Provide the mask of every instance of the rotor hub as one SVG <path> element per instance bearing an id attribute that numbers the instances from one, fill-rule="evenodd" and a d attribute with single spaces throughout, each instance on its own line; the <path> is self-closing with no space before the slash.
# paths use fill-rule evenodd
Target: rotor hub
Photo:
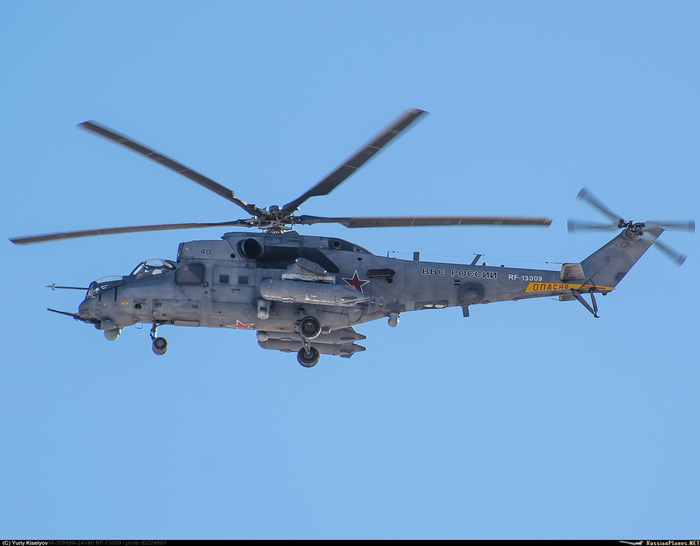
<path id="1" fill-rule="evenodd" d="M 643 235 L 643 231 L 646 225 L 644 222 L 635 223 L 632 221 L 625 221 L 624 219 L 620 219 L 618 224 L 618 228 L 622 229 L 626 229 L 628 234 L 635 236 L 639 236 Z"/>
<path id="2" fill-rule="evenodd" d="M 250 219 L 249 223 L 249 227 L 255 227 L 263 231 L 270 233 L 281 233 L 292 230 L 292 226 L 296 223 L 292 213 L 283 210 L 278 206 L 274 205 L 262 210 L 261 213 Z"/>

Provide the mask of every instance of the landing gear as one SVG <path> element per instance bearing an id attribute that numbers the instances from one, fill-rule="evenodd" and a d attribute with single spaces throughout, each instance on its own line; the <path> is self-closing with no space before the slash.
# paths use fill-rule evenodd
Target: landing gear
<path id="1" fill-rule="evenodd" d="M 310 316 L 305 316 L 300 322 L 298 327 L 299 333 L 302 337 L 309 340 L 314 339 L 321 333 L 321 325 L 320 321 L 316 317 Z"/>
<path id="2" fill-rule="evenodd" d="M 304 348 L 304 347 L 299 350 L 297 356 L 298 362 L 303 366 L 309 368 L 313 367 L 318 363 L 320 359 L 320 355 L 317 349 L 313 347 Z"/>
<path id="3" fill-rule="evenodd" d="M 167 351 L 168 347 L 168 343 L 166 339 L 162 337 L 157 337 L 157 328 L 158 324 L 154 323 L 151 329 L 150 334 L 151 339 L 153 340 L 152 347 L 153 352 L 157 355 L 160 356 L 164 355 Z"/>
<path id="4" fill-rule="evenodd" d="M 168 347 L 168 343 L 166 339 L 162 337 L 158 337 L 154 339 L 152 345 L 152 349 L 155 354 L 160 356 L 164 355 L 167 351 Z"/>
<path id="5" fill-rule="evenodd" d="M 310 341 L 314 339 L 320 335 L 322 328 L 321 324 L 318 318 L 311 316 L 305 316 L 300 321 L 298 325 L 298 330 L 303 346 L 298 352 L 297 357 L 298 362 L 303 366 L 309 368 L 314 366 L 320 361 L 320 355 L 318 350 L 310 345 Z"/>

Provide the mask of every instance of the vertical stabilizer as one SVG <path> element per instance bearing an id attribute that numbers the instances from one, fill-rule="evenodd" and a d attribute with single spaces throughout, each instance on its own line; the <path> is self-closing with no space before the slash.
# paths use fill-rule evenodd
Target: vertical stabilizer
<path id="1" fill-rule="evenodd" d="M 664 230 L 658 226 L 644 231 L 645 236 L 641 237 L 625 229 L 615 238 L 581 262 L 587 284 L 592 284 L 599 287 L 609 287 L 614 288 L 641 257 L 652 245 Z"/>

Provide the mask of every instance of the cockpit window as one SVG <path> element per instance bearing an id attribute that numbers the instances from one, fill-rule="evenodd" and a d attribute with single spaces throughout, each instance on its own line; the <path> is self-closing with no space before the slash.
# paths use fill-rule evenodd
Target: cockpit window
<path id="1" fill-rule="evenodd" d="M 176 265 L 172 261 L 161 259 L 150 259 L 140 263 L 131 273 L 130 276 L 139 278 L 152 275 L 158 275 L 168 271 L 173 271 L 176 269 Z"/>
<path id="2" fill-rule="evenodd" d="M 124 283 L 123 276 L 109 276 L 103 277 L 93 282 L 89 285 L 87 293 L 87 297 L 93 298 L 97 296 L 102 292 L 108 290 Z"/>

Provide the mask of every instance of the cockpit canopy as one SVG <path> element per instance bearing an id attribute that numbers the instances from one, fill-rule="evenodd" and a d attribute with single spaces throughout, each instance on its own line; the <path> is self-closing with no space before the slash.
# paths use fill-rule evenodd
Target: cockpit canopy
<path id="1" fill-rule="evenodd" d="M 110 276 L 104 277 L 92 282 L 88 288 L 87 297 L 93 298 L 97 296 L 102 292 L 123 284 L 129 278 L 140 278 L 162 274 L 168 271 L 176 271 L 176 264 L 170 260 L 159 259 L 151 259 L 143 261 L 127 276 Z"/>
<path id="2" fill-rule="evenodd" d="M 87 297 L 92 298 L 96 297 L 101 292 L 105 291 L 116 286 L 118 286 L 124 283 L 124 277 L 120 276 L 113 275 L 104 277 L 90 283 L 87 293 Z"/>
<path id="3" fill-rule="evenodd" d="M 139 278 L 152 275 L 158 275 L 168 271 L 174 271 L 176 268 L 176 264 L 171 261 L 158 258 L 150 259 L 142 262 L 133 270 L 129 276 Z"/>

